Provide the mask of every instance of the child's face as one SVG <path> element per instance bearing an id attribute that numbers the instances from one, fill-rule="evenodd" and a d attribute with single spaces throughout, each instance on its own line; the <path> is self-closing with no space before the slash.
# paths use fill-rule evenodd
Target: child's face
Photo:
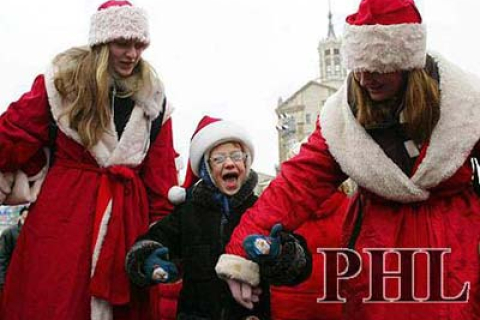
<path id="1" fill-rule="evenodd" d="M 240 144 L 235 142 L 227 142 L 214 147 L 210 153 L 209 162 L 212 179 L 221 192 L 228 195 L 234 195 L 239 191 L 246 179 L 246 154 L 244 153 Z"/>

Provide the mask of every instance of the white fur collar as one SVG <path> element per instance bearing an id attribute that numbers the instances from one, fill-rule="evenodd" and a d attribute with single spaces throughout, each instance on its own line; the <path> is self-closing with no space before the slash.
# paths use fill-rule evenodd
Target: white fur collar
<path id="1" fill-rule="evenodd" d="M 385 198 L 401 202 L 412 202 L 426 200 L 429 196 L 429 189 L 436 186 L 452 176 L 465 162 L 474 146 L 480 138 L 480 79 L 473 75 L 463 71 L 436 54 L 432 56 L 438 65 L 440 80 L 441 102 L 441 116 L 433 132 L 425 157 L 420 164 L 413 177 L 409 178 L 383 151 L 353 116 L 347 101 L 347 81 L 325 104 L 320 120 L 322 133 L 329 147 L 329 150 L 344 172 L 361 186 Z"/>
<path id="2" fill-rule="evenodd" d="M 105 132 L 96 145 L 89 150 L 101 167 L 106 167 L 117 164 L 123 164 L 135 166 L 142 162 L 148 150 L 150 141 L 149 139 L 150 133 L 151 123 L 158 115 L 161 110 L 164 98 L 165 100 L 163 86 L 158 78 L 152 79 L 151 89 L 149 88 L 138 93 L 133 97 L 135 104 L 133 111 L 120 140 L 118 139 L 113 120 L 111 119 L 108 130 Z M 48 68 L 45 77 L 46 87 L 53 117 L 57 124 L 59 129 L 69 137 L 81 144 L 80 138 L 77 131 L 71 128 L 68 117 L 64 115 L 66 107 L 54 85 L 54 75 L 57 68 L 53 65 Z M 163 123 L 170 117 L 172 110 L 168 105 L 163 119 Z"/>

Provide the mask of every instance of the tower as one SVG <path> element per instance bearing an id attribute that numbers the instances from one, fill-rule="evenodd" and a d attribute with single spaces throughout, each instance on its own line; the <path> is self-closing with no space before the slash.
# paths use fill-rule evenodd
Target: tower
<path id="1" fill-rule="evenodd" d="M 286 99 L 279 98 L 275 111 L 277 115 L 278 122 L 276 127 L 278 134 L 279 160 L 280 163 L 290 158 L 297 153 L 301 143 L 311 134 L 315 128 L 317 119 L 327 99 L 338 90 L 347 75 L 347 71 L 343 66 L 340 53 L 341 48 L 342 38 L 336 36 L 332 19 L 332 15 L 329 2 L 329 8 L 328 17 L 329 21 L 327 37 L 320 41 L 318 47 L 320 76 L 316 79 L 311 80 Z"/>
<path id="2" fill-rule="evenodd" d="M 343 81 L 347 74 L 347 72 L 342 63 L 340 49 L 341 51 L 341 38 L 337 38 L 334 29 L 330 4 L 329 0 L 329 10 L 328 17 L 329 21 L 327 37 L 321 40 L 318 45 L 319 63 L 319 82 L 335 87 L 339 87 Z"/>

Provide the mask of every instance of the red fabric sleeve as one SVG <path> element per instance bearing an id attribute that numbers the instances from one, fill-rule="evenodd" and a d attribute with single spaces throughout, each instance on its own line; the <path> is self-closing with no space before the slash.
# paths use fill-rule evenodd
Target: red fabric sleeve
<path id="1" fill-rule="evenodd" d="M 325 141 L 320 132 L 319 124 L 317 122 L 317 128 L 309 138 L 308 142 L 302 145 L 300 152 L 297 156 L 282 164 L 281 171 L 278 177 L 269 185 L 255 205 L 244 214 L 239 224 L 235 230 L 226 249 L 227 253 L 238 255 L 246 257 L 242 244 L 244 238 L 251 234 L 268 234 L 274 224 L 281 222 L 285 230 L 295 230 L 305 221 L 312 219 L 321 212 L 320 207 L 322 203 L 336 192 L 339 185 L 346 178 L 329 152 Z"/>
<path id="2" fill-rule="evenodd" d="M 29 175 L 35 174 L 36 168 L 39 169 L 45 165 L 45 158 L 41 149 L 44 146 L 48 144 L 48 130 L 50 119 L 49 104 L 43 76 L 38 76 L 35 80 L 30 91 L 26 93 L 17 101 L 11 104 L 8 108 L 0 117 L 0 172 L 9 172 L 19 170 L 28 163 L 29 171 Z M 31 163 L 34 162 L 43 162 L 41 163 Z"/>
<path id="3" fill-rule="evenodd" d="M 143 174 L 143 179 L 146 187 L 149 200 L 150 224 L 162 218 L 172 212 L 173 206 L 168 199 L 168 192 L 171 187 L 178 184 L 177 170 L 175 164 L 175 158 L 177 154 L 174 149 L 173 143 L 172 120 L 168 119 L 163 125 L 158 135 L 150 148 L 144 163 Z"/>

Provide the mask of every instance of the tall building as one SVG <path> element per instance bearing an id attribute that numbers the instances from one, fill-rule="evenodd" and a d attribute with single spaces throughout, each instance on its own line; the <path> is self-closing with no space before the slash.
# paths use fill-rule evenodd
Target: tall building
<path id="1" fill-rule="evenodd" d="M 327 37 L 321 40 L 318 45 L 319 67 L 319 78 L 309 81 L 292 95 L 286 99 L 279 98 L 276 110 L 278 121 L 277 125 L 279 158 L 279 163 L 281 163 L 297 153 L 301 143 L 315 128 L 316 120 L 321 111 L 325 102 L 329 96 L 336 92 L 343 82 L 347 74 L 347 72 L 342 63 L 341 54 L 341 37 L 336 36 L 332 20 L 331 10 L 329 10 L 328 17 L 329 23 Z"/>
<path id="2" fill-rule="evenodd" d="M 329 11 L 328 19 L 329 18 L 328 34 L 326 38 L 320 41 L 318 46 L 319 62 L 319 75 L 318 81 L 323 84 L 333 86 L 331 87 L 339 88 L 347 74 L 346 70 L 343 66 L 340 53 L 342 41 L 340 37 L 336 37 L 333 24 L 331 11 Z"/>

